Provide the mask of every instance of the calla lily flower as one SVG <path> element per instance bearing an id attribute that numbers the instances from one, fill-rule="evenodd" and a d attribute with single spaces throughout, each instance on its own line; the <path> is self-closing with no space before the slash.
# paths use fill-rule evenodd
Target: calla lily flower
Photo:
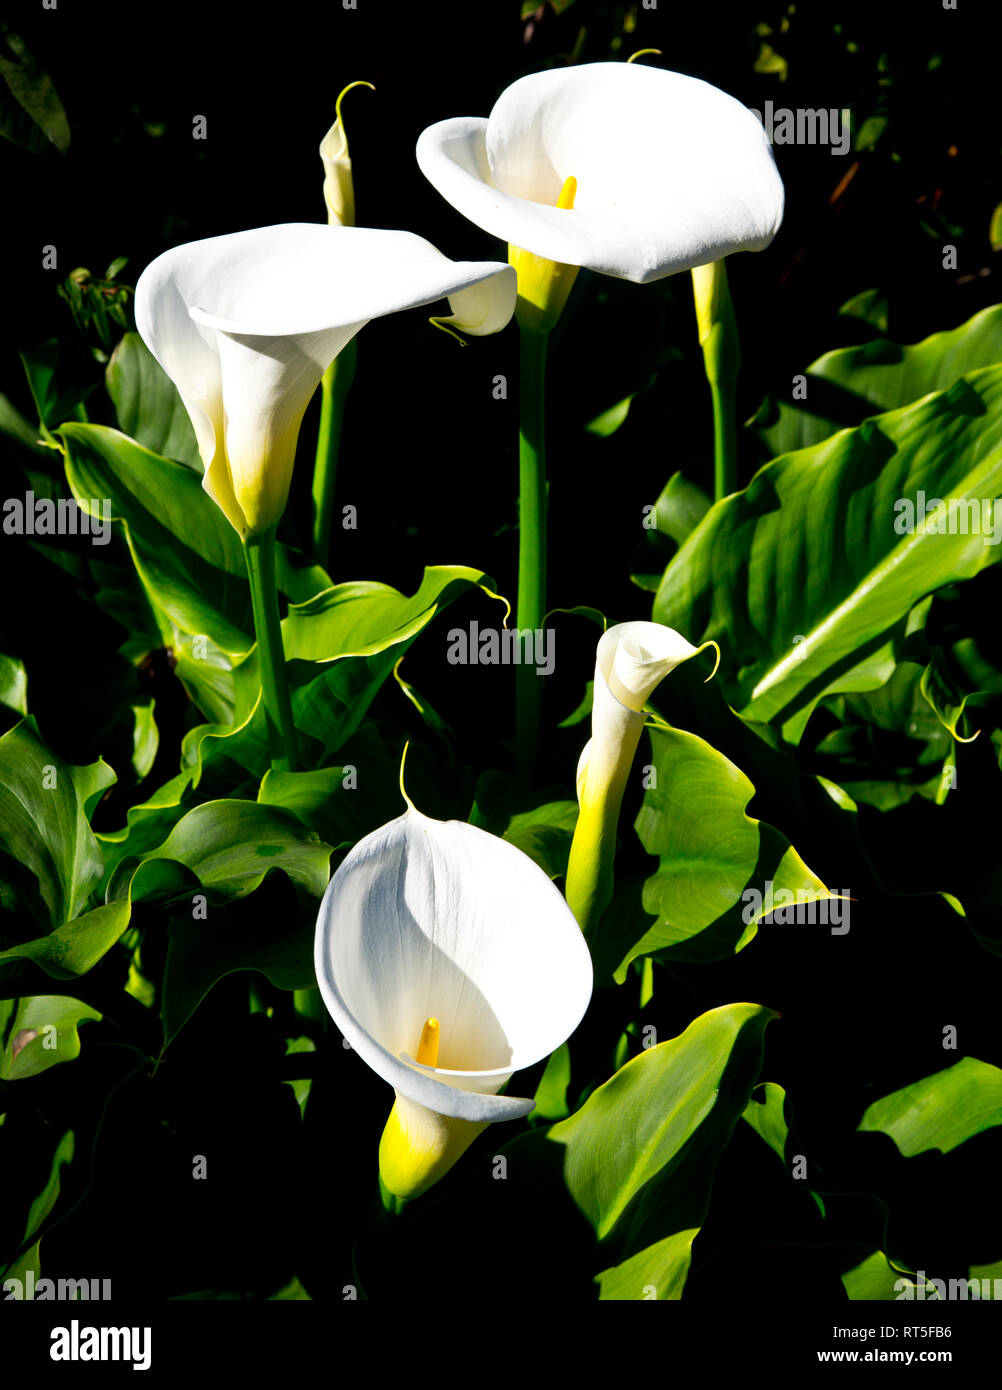
<path id="1" fill-rule="evenodd" d="M 567 904 L 544 872 L 515 846 L 467 823 L 433 821 L 411 807 L 405 814 L 362 839 L 339 866 L 323 899 L 317 925 L 315 961 L 318 984 L 327 1009 L 354 1050 L 397 1094 L 380 1146 L 379 1163 L 382 1185 L 399 1200 L 415 1198 L 443 1176 L 487 1124 L 526 1116 L 534 1100 L 498 1094 L 512 1074 L 548 1056 L 573 1032 L 588 1006 L 593 982 L 590 955 Z"/>
<path id="2" fill-rule="evenodd" d="M 576 773 L 579 813 L 571 848 L 566 879 L 566 898 L 584 932 L 595 926 L 612 897 L 612 868 L 620 806 L 646 717 L 644 706 L 662 679 L 676 666 L 716 643 L 694 647 L 679 632 L 655 622 L 633 621 L 610 627 L 597 644 L 593 692 L 592 735 L 582 752 Z"/>
<path id="3" fill-rule="evenodd" d="M 203 485 L 244 540 L 251 541 L 276 525 L 286 504 L 301 420 L 325 369 L 370 319 L 447 298 L 466 332 L 476 335 L 499 331 L 513 315 L 516 279 L 510 268 L 495 262 L 453 262 L 422 238 L 408 232 L 310 224 L 284 224 L 191 242 L 164 253 L 147 267 L 136 286 L 135 309 L 138 332 L 178 390 L 191 419 L 205 469 Z"/>
<path id="4" fill-rule="evenodd" d="M 417 160 L 425 176 L 454 207 L 475 224 L 517 248 L 560 265 L 582 267 L 642 284 L 716 260 L 740 250 L 761 250 L 771 242 L 783 218 L 784 190 L 763 125 L 741 102 L 706 82 L 666 70 L 615 62 L 602 62 L 530 74 L 504 90 L 488 118 L 464 117 L 442 121 L 424 130 L 417 143 Z M 568 180 L 577 182 L 567 207 Z"/>

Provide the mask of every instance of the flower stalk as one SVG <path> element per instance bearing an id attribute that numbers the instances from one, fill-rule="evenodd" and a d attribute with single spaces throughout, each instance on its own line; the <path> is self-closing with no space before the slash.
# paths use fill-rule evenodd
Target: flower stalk
<path id="1" fill-rule="evenodd" d="M 245 542 L 244 551 L 248 572 L 261 677 L 262 695 L 272 766 L 275 771 L 298 771 L 298 760 L 295 729 L 287 680 L 278 604 L 275 551 L 275 526 L 256 538 Z"/>
<path id="2" fill-rule="evenodd" d="M 736 388 L 740 365 L 740 348 L 735 314 L 729 288 L 725 260 L 721 259 L 691 270 L 699 339 L 712 398 L 714 430 L 714 498 L 717 502 L 737 489 Z"/>
<path id="3" fill-rule="evenodd" d="M 546 601 L 547 569 L 547 492 L 545 438 L 545 375 L 548 332 L 520 326 L 519 465 L 519 538 L 516 622 L 519 631 L 535 631 L 543 625 Z M 538 764 L 542 698 L 542 686 L 534 666 L 523 662 L 516 667 L 516 764 L 519 777 L 530 781 Z"/>
<path id="4" fill-rule="evenodd" d="M 312 486 L 313 508 L 313 550 L 318 563 L 326 569 L 329 563 L 336 477 L 345 408 L 349 391 L 354 380 L 357 360 L 357 339 L 353 339 L 325 371 L 321 381 L 321 412 Z"/>

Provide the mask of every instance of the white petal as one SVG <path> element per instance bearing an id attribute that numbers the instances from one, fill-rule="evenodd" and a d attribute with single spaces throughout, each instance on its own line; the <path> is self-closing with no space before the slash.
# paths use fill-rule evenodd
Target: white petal
<path id="1" fill-rule="evenodd" d="M 442 321 L 453 324 L 456 328 L 473 336 L 486 336 L 501 331 L 510 320 L 514 312 L 517 295 L 517 282 L 515 268 L 509 267 L 511 274 L 507 277 L 498 275 L 465 289 L 449 294 L 449 301 L 454 315 Z"/>
<path id="2" fill-rule="evenodd" d="M 316 975 L 328 1009 L 356 1052 L 398 1092 L 439 1113 L 476 1122 L 518 1117 L 532 1110 L 532 1100 L 495 1095 L 512 1073 L 544 1058 L 571 1034 L 587 1007 L 592 987 L 591 959 L 572 914 L 546 874 L 513 845 L 463 822 L 436 822 L 412 810 L 356 844 L 332 879 L 320 910 L 316 942 Z M 432 1015 L 440 1020 L 439 1066 L 430 1069 L 413 1061 L 423 1023 Z"/>
<path id="3" fill-rule="evenodd" d="M 599 641 L 596 652 L 596 672 L 607 684 L 613 695 L 631 710 L 640 711 L 662 679 L 680 662 L 696 654 L 698 649 L 675 630 L 655 622 L 635 621 L 616 625 L 608 629 Z"/>
<path id="4" fill-rule="evenodd" d="M 744 250 L 761 250 L 771 241 L 782 220 L 784 191 L 762 123 L 741 103 L 706 82 L 650 67 L 612 62 L 559 69 L 525 76 L 501 94 L 488 120 L 467 117 L 441 122 L 422 132 L 416 152 L 420 168 L 443 196 L 474 223 L 504 240 L 540 256 L 638 282 L 649 281 Z M 554 206 L 564 180 L 571 175 L 578 181 L 574 209 L 562 211 Z"/>
<path id="5" fill-rule="evenodd" d="M 656 622 L 637 621 L 615 625 L 606 631 L 597 644 L 593 690 L 592 737 L 583 749 L 578 766 L 578 796 L 583 805 L 597 794 L 617 800 L 621 796 L 646 717 L 642 708 L 660 682 L 676 665 L 699 651 L 676 631 Z"/>

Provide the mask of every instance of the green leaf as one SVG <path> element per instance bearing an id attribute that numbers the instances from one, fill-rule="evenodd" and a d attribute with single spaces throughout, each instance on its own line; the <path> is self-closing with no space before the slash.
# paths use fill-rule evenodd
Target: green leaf
<path id="1" fill-rule="evenodd" d="M 874 288 L 857 294 L 841 306 L 838 312 L 839 316 L 855 320 L 875 330 L 880 334 L 886 336 L 888 332 L 888 301 L 886 296 L 881 290 Z"/>
<path id="2" fill-rule="evenodd" d="M 841 1279 L 849 1299 L 853 1301 L 894 1301 L 907 1296 L 915 1297 L 918 1286 L 914 1280 L 908 1278 L 892 1264 L 884 1252 L 877 1250 L 856 1266 L 842 1274 Z"/>
<path id="3" fill-rule="evenodd" d="M 945 584 L 972 577 L 997 558 L 998 549 L 980 534 L 940 533 L 917 520 L 911 533 L 902 501 L 916 505 L 919 493 L 961 506 L 968 499 L 991 502 L 1002 493 L 1002 368 L 989 368 L 911 407 L 881 416 L 821 444 L 782 457 L 760 470 L 747 488 L 715 505 L 667 568 L 654 603 L 654 618 L 684 633 L 693 642 L 716 639 L 723 652 L 722 672 L 731 702 L 743 715 L 765 720 L 790 717 L 883 643 L 919 599 Z"/>
<path id="4" fill-rule="evenodd" d="M 571 1074 L 570 1050 L 566 1041 L 553 1052 L 549 1058 L 535 1093 L 535 1106 L 531 1117 L 533 1122 L 563 1119 L 570 1113 L 567 1097 Z"/>
<path id="5" fill-rule="evenodd" d="M 133 560 L 151 602 L 165 613 L 175 628 L 190 635 L 204 634 L 230 655 L 246 652 L 252 644 L 252 619 L 245 561 L 239 536 L 201 486 L 201 477 L 188 467 L 162 458 L 117 431 L 103 426 L 72 423 L 63 425 L 60 432 L 65 441 L 67 478 L 79 505 L 89 511 L 92 498 L 111 499 L 111 516 L 123 525 Z"/>
<path id="6" fill-rule="evenodd" d="M 44 1187 L 32 1204 L 28 1215 L 23 1241 L 31 1240 L 40 1230 L 55 1206 L 60 1194 L 63 1168 L 73 1161 L 75 1143 L 73 1131 L 68 1131 L 63 1134 L 56 1147 L 51 1163 L 49 1176 Z M 3 1271 L 5 1278 L 17 1278 L 23 1283 L 29 1270 L 33 1273 L 37 1282 L 40 1275 L 40 1236 L 18 1259 Z"/>
<path id="7" fill-rule="evenodd" d="M 296 773 L 267 770 L 260 786 L 257 800 L 263 805 L 284 807 L 331 846 L 350 846 L 400 813 L 401 805 L 398 782 L 399 762 L 391 757 L 370 726 L 366 726 L 353 742 L 341 765 Z"/>
<path id="8" fill-rule="evenodd" d="M 605 913 L 598 934 L 605 956 L 613 936 L 619 960 L 614 977 L 622 983 L 632 959 L 665 950 L 672 959 L 711 961 L 739 951 L 756 936 L 758 924 L 774 904 L 776 912 L 789 909 L 798 894 L 804 909 L 831 896 L 822 881 L 809 869 L 783 834 L 746 813 L 756 788 L 740 768 L 698 736 L 681 730 L 650 726 L 653 776 L 634 826 L 645 849 L 658 857 L 659 867 L 643 886 L 643 909 L 657 920 L 635 921 L 613 909 Z M 773 884 L 771 899 L 766 885 Z"/>
<path id="9" fill-rule="evenodd" d="M 28 49 L 23 40 L 0 20 L 0 74 L 7 91 L 0 87 L 0 135 L 33 153 L 40 153 L 51 145 L 63 154 L 69 149 L 70 132 L 66 113 L 51 79 Z"/>
<path id="10" fill-rule="evenodd" d="M 566 874 L 568 857 L 578 814 L 578 804 L 574 801 L 563 800 L 547 803 L 524 813 L 513 815 L 502 837 L 521 850 L 553 879 Z"/>
<path id="11" fill-rule="evenodd" d="M 891 1138 L 906 1158 L 935 1148 L 946 1154 L 973 1136 L 1002 1123 L 1002 1069 L 966 1056 L 954 1065 L 878 1100 L 868 1107 L 858 1128 L 864 1132 L 883 1132 Z"/>
<path id="12" fill-rule="evenodd" d="M 0 704 L 22 715 L 27 715 L 27 676 L 23 661 L 0 653 Z"/>
<path id="13" fill-rule="evenodd" d="M 159 743 L 159 734 L 155 720 L 155 702 L 151 700 L 142 704 L 135 704 L 131 706 L 134 716 L 133 745 L 132 765 L 137 777 L 141 781 L 148 775 L 155 761 Z"/>
<path id="14" fill-rule="evenodd" d="M 61 352 L 59 340 L 54 338 L 45 341 L 20 355 L 43 434 L 56 427 L 64 420 L 72 416 L 80 404 L 92 390 L 92 386 L 64 385 L 59 370 Z"/>
<path id="15" fill-rule="evenodd" d="M 190 903 L 201 888 L 212 905 L 245 898 L 257 889 L 271 869 L 281 870 L 296 886 L 320 898 L 328 883 L 330 848 L 287 811 L 246 801 L 214 800 L 195 807 L 180 818 L 165 839 L 137 859 L 120 857 L 105 889 L 107 902 L 41 936 L 0 953 L 0 959 L 32 959 L 56 979 L 84 974 L 120 939 L 130 922 L 133 902 Z M 160 825 L 155 814 L 151 819 L 152 826 Z"/>
<path id="16" fill-rule="evenodd" d="M 14 891 L 21 904 L 42 927 L 57 926 L 78 916 L 101 879 L 103 863 L 99 846 L 88 820 L 99 797 L 116 781 L 113 771 L 101 760 L 85 768 L 68 765 L 46 746 L 32 717 L 27 717 L 0 739 L 0 861 L 19 888 Z M 0 960 L 10 954 L 0 950 Z"/>
<path id="17" fill-rule="evenodd" d="M 712 502 L 702 489 L 678 472 L 671 477 L 654 505 L 654 511 L 647 519 L 643 541 L 634 554 L 631 565 L 631 580 L 640 587 L 653 592 L 657 591 L 664 568 L 673 553 L 688 537 L 709 510 Z"/>
<path id="18" fill-rule="evenodd" d="M 820 442 L 842 428 L 859 425 L 865 418 L 904 406 L 934 392 L 944 390 L 972 371 L 1002 362 L 1002 305 L 987 308 L 956 329 L 935 334 L 914 345 L 903 346 L 882 338 L 857 346 L 826 353 L 806 369 L 806 400 L 780 400 L 767 424 L 769 406 L 752 423 L 773 457 Z M 871 302 L 861 314 L 863 295 L 839 310 L 878 324 Z"/>
<path id="19" fill-rule="evenodd" d="M 335 752 L 358 728 L 376 694 L 415 639 L 441 609 L 474 586 L 496 600 L 489 577 L 481 571 L 462 566 L 427 566 L 417 593 L 407 596 L 387 585 L 374 582 L 345 583 L 329 588 L 302 604 L 291 606 L 282 627 L 296 724 L 321 744 L 325 757 Z M 240 668 L 248 691 L 256 686 L 256 651 Z"/>
<path id="20" fill-rule="evenodd" d="M 777 1155 L 786 1167 L 786 1150 L 789 1128 L 785 1113 L 786 1095 L 783 1087 L 771 1082 L 767 1082 L 755 1088 L 743 1117 L 762 1139 Z"/>
<path id="21" fill-rule="evenodd" d="M 190 878 L 163 871 L 167 865 L 177 865 L 188 871 L 215 902 L 245 897 L 257 888 L 271 869 L 280 869 L 308 893 L 320 898 L 329 882 L 330 848 L 286 810 L 247 801 L 217 800 L 195 807 L 181 818 L 161 845 L 143 855 L 141 862 L 130 871 L 128 861 L 123 861 L 107 886 L 109 903 L 130 895 L 133 901 L 187 897 Z"/>
<path id="22" fill-rule="evenodd" d="M 114 349 L 106 369 L 106 386 L 115 407 L 119 429 L 155 454 L 187 464 L 201 475 L 202 466 L 195 437 L 188 414 L 174 385 L 136 332 L 127 332 Z"/>
<path id="23" fill-rule="evenodd" d="M 80 1054 L 80 1041 L 77 1029 L 79 1022 L 102 1019 L 102 1014 L 78 1000 L 67 996 L 37 995 L 26 998 L 0 1001 L 0 1041 L 4 1045 L 0 1054 L 0 1081 L 13 1081 L 36 1075 L 59 1063 L 75 1059 Z"/>
<path id="24" fill-rule="evenodd" d="M 644 386 L 638 391 L 632 393 L 599 414 L 584 425 L 586 432 L 602 438 L 610 437 L 624 424 L 629 413 L 630 407 L 636 395 L 649 388 L 657 378 L 652 373 Z"/>
<path id="25" fill-rule="evenodd" d="M 691 1241 L 705 1217 L 716 1162 L 745 1106 L 761 1065 L 764 1029 L 774 1013 L 756 1004 L 736 1004 L 710 1011 L 695 1020 L 681 1036 L 643 1051 L 597 1089 L 574 1115 L 550 1128 L 547 1139 L 564 1147 L 563 1175 L 567 1190 L 615 1261 L 598 1275 L 602 1298 L 678 1299 L 687 1274 Z"/>

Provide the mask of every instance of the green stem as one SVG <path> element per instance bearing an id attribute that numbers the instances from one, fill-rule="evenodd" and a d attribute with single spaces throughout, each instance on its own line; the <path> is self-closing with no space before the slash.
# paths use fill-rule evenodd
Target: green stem
<path id="1" fill-rule="evenodd" d="M 329 562 L 331 529 L 333 514 L 335 483 L 346 399 L 354 378 L 357 358 L 357 340 L 353 339 L 329 366 L 321 381 L 322 404 L 313 480 L 313 546 L 317 560 L 326 569 Z"/>
<path id="2" fill-rule="evenodd" d="M 298 769 L 295 729 L 286 674 L 277 592 L 275 554 L 275 527 L 245 544 L 245 555 L 250 585 L 265 715 L 273 770 L 294 771 Z"/>
<path id="3" fill-rule="evenodd" d="M 520 328 L 519 533 L 519 548 L 516 628 L 536 631 L 542 627 L 546 606 L 547 554 L 547 507 L 545 449 L 545 374 L 548 333 Z M 539 753 L 542 686 L 534 666 L 524 662 L 516 665 L 516 764 L 519 777 L 529 781 L 535 774 Z"/>
<path id="4" fill-rule="evenodd" d="M 714 430 L 714 489 L 716 502 L 737 489 L 736 389 L 740 365 L 740 347 L 735 313 L 729 289 L 726 262 L 722 259 L 692 271 L 697 322 L 706 375 L 712 394 Z"/>
<path id="5" fill-rule="evenodd" d="M 716 502 L 737 490 L 736 375 L 710 380 L 713 410 L 714 434 L 714 497 Z"/>

